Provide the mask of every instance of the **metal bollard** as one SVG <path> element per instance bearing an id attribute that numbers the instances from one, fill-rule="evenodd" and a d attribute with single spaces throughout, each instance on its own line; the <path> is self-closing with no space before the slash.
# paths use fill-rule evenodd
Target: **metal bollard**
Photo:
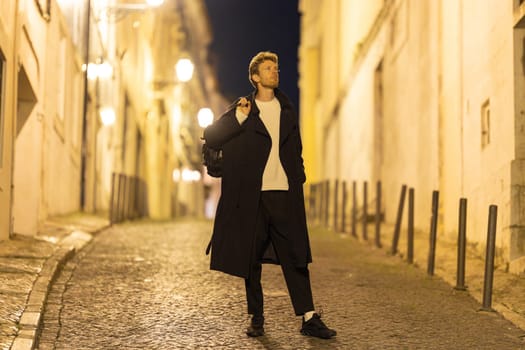
<path id="1" fill-rule="evenodd" d="M 313 183 L 310 184 L 309 197 L 309 215 L 311 220 L 314 220 L 315 218 L 314 207 L 315 209 L 315 184 Z"/>
<path id="2" fill-rule="evenodd" d="M 115 222 L 115 205 L 116 177 L 116 173 L 112 172 L 111 183 L 111 192 L 109 206 L 109 221 L 112 226 Z"/>
<path id="3" fill-rule="evenodd" d="M 352 236 L 357 237 L 356 227 L 357 221 L 357 185 L 356 181 L 353 181 L 352 186 L 352 193 L 353 197 L 352 204 L 352 213 L 351 232 Z"/>
<path id="4" fill-rule="evenodd" d="M 486 249 L 485 270 L 484 282 L 483 295 L 483 302 L 481 310 L 484 311 L 494 311 L 491 306 L 492 304 L 492 295 L 493 279 L 494 269 L 495 247 L 496 230 L 497 216 L 497 205 L 489 205 L 489 218 L 488 223 L 487 244 Z"/>
<path id="5" fill-rule="evenodd" d="M 149 214 L 148 189 L 147 183 L 143 180 L 141 180 L 141 217 L 147 217 Z"/>
<path id="6" fill-rule="evenodd" d="M 407 261 L 409 264 L 413 264 L 414 248 L 414 188 L 409 188 L 408 205 L 408 218 L 407 241 Z"/>
<path id="7" fill-rule="evenodd" d="M 458 236 L 458 242 L 457 265 L 457 276 L 456 285 L 454 289 L 463 291 L 467 289 L 467 286 L 465 286 L 465 270 L 466 248 L 466 222 L 467 202 L 467 198 L 461 198 L 459 204 Z"/>
<path id="8" fill-rule="evenodd" d="M 130 191 L 128 209 L 128 215 L 131 220 L 135 219 L 135 208 L 134 206 L 136 193 L 135 190 L 136 186 L 135 185 L 136 181 L 136 177 L 134 176 L 130 176 L 130 184 L 129 182 Z"/>
<path id="9" fill-rule="evenodd" d="M 338 195 L 339 189 L 339 180 L 336 179 L 335 181 L 334 196 L 334 204 L 333 223 L 333 231 L 337 232 L 338 230 L 338 225 L 337 227 L 338 219 L 338 205 L 339 205 L 338 201 L 339 193 Z"/>
<path id="10" fill-rule="evenodd" d="M 346 181 L 342 181 L 342 204 L 341 223 L 341 232 L 345 233 L 346 231 L 346 221 L 347 201 L 347 196 Z"/>
<path id="11" fill-rule="evenodd" d="M 321 194 L 321 190 L 318 182 L 315 185 L 315 202 L 314 213 L 315 221 L 318 222 L 319 222 L 320 212 Z"/>
<path id="12" fill-rule="evenodd" d="M 368 240 L 367 229 L 368 214 L 367 210 L 368 200 L 367 181 L 364 181 L 363 186 L 363 206 L 362 227 L 362 235 L 364 240 Z"/>
<path id="13" fill-rule="evenodd" d="M 129 200 L 128 201 L 129 193 L 129 178 L 127 175 L 123 175 L 124 177 L 123 194 L 121 206 L 122 206 L 122 216 L 123 220 L 121 221 L 126 221 L 130 218 L 127 217 L 127 208 Z"/>
<path id="14" fill-rule="evenodd" d="M 323 221 L 324 205 L 324 183 L 320 181 L 317 185 L 318 193 L 318 202 L 319 204 L 317 210 L 317 221 L 320 225 Z"/>
<path id="15" fill-rule="evenodd" d="M 377 180 L 376 189 L 376 194 L 377 198 L 376 203 L 375 224 L 375 243 L 376 247 L 380 248 L 382 247 L 380 239 L 381 216 L 381 205 L 382 193 L 381 182 Z"/>
<path id="16" fill-rule="evenodd" d="M 134 186 L 134 190 L 135 194 L 133 206 L 134 208 L 134 218 L 136 218 L 140 217 L 139 200 L 140 192 L 140 179 L 139 177 L 135 177 Z"/>
<path id="17" fill-rule="evenodd" d="M 319 225 L 321 223 L 323 199 L 323 187 L 321 183 L 317 183 L 316 186 L 316 197 L 317 195 L 316 204 L 316 221 Z"/>
<path id="18" fill-rule="evenodd" d="M 321 197 L 320 199 L 321 194 L 320 187 L 318 183 L 316 183 L 315 186 L 315 196 L 314 213 L 314 217 L 316 222 L 319 222 L 320 211 L 320 207 Z"/>
<path id="19" fill-rule="evenodd" d="M 391 250 L 391 254 L 394 255 L 397 253 L 397 249 L 399 238 L 403 211 L 405 198 L 406 194 L 406 190 L 407 186 L 406 185 L 402 185 L 402 186 L 399 203 L 398 208 L 397 217 L 396 221 L 395 228 Z"/>
<path id="20" fill-rule="evenodd" d="M 438 208 L 439 200 L 439 191 L 433 191 L 432 196 L 432 213 L 431 217 L 430 238 L 430 242 L 428 258 L 427 271 L 428 275 L 432 276 L 434 275 L 435 257 L 436 244 L 437 230 Z"/>
<path id="21" fill-rule="evenodd" d="M 319 224 L 322 224 L 324 220 L 324 215 L 325 209 L 324 211 L 325 203 L 325 186 L 324 181 L 323 181 L 318 184 L 320 193 L 319 200 Z"/>
<path id="22" fill-rule="evenodd" d="M 127 183 L 125 203 L 126 203 L 125 210 L 125 216 L 127 220 L 131 219 L 132 217 L 132 210 L 131 203 L 132 205 L 133 191 L 132 193 L 133 187 L 133 179 L 131 176 L 127 176 Z"/>
<path id="23" fill-rule="evenodd" d="M 119 174 L 119 185 L 118 189 L 117 206 L 117 222 L 121 223 L 120 222 L 124 221 L 124 204 L 125 192 L 126 178 L 124 174 Z"/>
<path id="24" fill-rule="evenodd" d="M 326 180 L 324 186 L 325 184 L 325 189 L 324 194 L 325 192 L 324 211 L 325 209 L 324 216 L 324 225 L 327 229 L 328 228 L 329 220 L 329 213 L 330 193 L 330 181 L 328 180 Z"/>

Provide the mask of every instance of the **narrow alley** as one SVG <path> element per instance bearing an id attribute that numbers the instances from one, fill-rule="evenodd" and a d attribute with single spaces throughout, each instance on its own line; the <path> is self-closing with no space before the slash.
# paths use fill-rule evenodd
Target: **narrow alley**
<path id="1" fill-rule="evenodd" d="M 243 280 L 208 269 L 208 258 L 204 253 L 211 230 L 211 222 L 183 220 L 172 222 L 158 222 L 144 221 L 114 226 L 100 233 L 66 265 L 50 292 L 44 314 L 39 349 L 385 349 L 525 349 L 522 337 L 524 332 L 496 313 L 478 312 L 480 305 L 468 294 L 456 291 L 440 279 L 427 277 L 423 271 L 351 238 L 318 228 L 311 231 L 314 260 L 311 269 L 315 306 L 324 311 L 323 318 L 338 331 L 337 337 L 329 341 L 305 337 L 299 333 L 300 319 L 294 316 L 280 271 L 277 266 L 267 265 L 263 268 L 263 286 L 265 290 L 266 336 L 251 339 L 244 334 L 247 320 Z"/>

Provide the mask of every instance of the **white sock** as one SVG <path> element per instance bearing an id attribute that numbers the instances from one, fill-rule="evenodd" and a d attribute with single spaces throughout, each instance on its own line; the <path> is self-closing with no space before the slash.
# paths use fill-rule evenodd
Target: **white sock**
<path id="1" fill-rule="evenodd" d="M 309 311 L 304 314 L 304 320 L 305 322 L 311 319 L 313 316 L 315 312 L 316 311 Z"/>

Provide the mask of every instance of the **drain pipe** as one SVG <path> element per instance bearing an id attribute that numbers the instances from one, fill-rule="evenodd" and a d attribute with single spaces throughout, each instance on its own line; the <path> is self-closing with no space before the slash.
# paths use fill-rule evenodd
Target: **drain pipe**
<path id="1" fill-rule="evenodd" d="M 87 146 L 87 124 L 88 102 L 89 98 L 88 93 L 88 69 L 90 53 L 90 37 L 91 5 L 91 0 L 87 0 L 87 14 L 84 37 L 85 41 L 85 54 L 84 61 L 85 65 L 84 78 L 84 95 L 82 119 L 81 163 L 80 174 L 81 177 L 80 182 L 80 210 L 84 212 L 86 201 L 86 168 Z"/>

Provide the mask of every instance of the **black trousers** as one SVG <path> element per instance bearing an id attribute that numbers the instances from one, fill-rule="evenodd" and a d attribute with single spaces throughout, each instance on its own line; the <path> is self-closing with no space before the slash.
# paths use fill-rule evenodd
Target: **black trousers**
<path id="1" fill-rule="evenodd" d="M 249 278 L 245 279 L 246 294 L 249 314 L 258 316 L 263 314 L 263 292 L 261 282 L 261 274 L 262 270 L 261 259 L 270 241 L 273 245 L 281 266 L 293 307 L 296 315 L 302 315 L 306 312 L 314 310 L 308 267 L 297 267 L 292 263 L 289 251 L 288 222 L 286 206 L 287 191 L 262 191 L 257 216 L 255 249 Z"/>

